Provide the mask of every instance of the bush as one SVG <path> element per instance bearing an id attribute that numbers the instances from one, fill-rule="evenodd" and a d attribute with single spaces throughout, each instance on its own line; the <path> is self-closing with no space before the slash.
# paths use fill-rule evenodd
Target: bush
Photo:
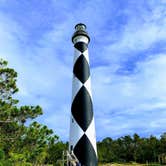
<path id="1" fill-rule="evenodd" d="M 4 152 L 1 148 L 0 150 L 0 160 L 3 160 L 5 156 Z"/>
<path id="2" fill-rule="evenodd" d="M 0 166 L 13 166 L 11 162 L 7 160 L 2 160 L 4 161 L 0 161 Z"/>

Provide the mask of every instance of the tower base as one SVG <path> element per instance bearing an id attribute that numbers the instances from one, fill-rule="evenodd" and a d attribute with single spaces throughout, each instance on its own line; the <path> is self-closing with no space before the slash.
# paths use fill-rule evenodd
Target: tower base
<path id="1" fill-rule="evenodd" d="M 79 165 L 79 161 L 78 160 L 74 154 L 75 153 L 69 153 L 69 151 L 63 151 L 62 158 L 62 159 L 57 161 L 56 164 L 58 166 L 82 166 L 80 165 Z"/>

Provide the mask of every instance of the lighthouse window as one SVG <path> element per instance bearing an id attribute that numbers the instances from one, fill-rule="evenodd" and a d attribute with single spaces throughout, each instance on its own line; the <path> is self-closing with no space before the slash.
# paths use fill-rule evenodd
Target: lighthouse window
<path id="1" fill-rule="evenodd" d="M 72 123 L 74 123 L 74 119 L 72 117 Z"/>

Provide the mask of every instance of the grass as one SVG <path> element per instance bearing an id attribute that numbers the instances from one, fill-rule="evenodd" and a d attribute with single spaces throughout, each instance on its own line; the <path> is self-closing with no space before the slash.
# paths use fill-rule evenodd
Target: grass
<path id="1" fill-rule="evenodd" d="M 99 164 L 99 166 L 143 166 L 145 165 L 137 164 L 120 164 L 112 163 L 110 164 Z"/>
<path id="2" fill-rule="evenodd" d="M 110 163 L 111 164 L 107 163 L 109 164 L 99 164 L 99 166 L 160 166 L 160 164 L 140 164 L 134 163 L 130 164 L 132 163 L 124 164 Z"/>

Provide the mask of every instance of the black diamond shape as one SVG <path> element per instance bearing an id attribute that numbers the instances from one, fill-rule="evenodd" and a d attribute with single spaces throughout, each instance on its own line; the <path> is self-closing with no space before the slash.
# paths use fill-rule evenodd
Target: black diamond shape
<path id="1" fill-rule="evenodd" d="M 88 166 L 97 166 L 97 157 L 94 149 L 91 143 L 86 135 L 84 134 L 78 142 L 74 148 L 74 153 L 78 159 L 81 164 L 81 165 Z"/>
<path id="2" fill-rule="evenodd" d="M 72 109 L 71 107 L 72 114 L 74 117 L 76 121 L 83 130 L 84 131 L 86 131 L 92 120 L 93 116 L 93 107 L 91 98 L 88 92 L 84 86 L 83 85 L 75 97 L 72 104 Z"/>
<path id="3" fill-rule="evenodd" d="M 85 43 L 83 42 L 79 42 L 75 44 L 74 47 L 79 50 L 79 51 L 83 53 L 88 47 L 89 46 Z"/>
<path id="4" fill-rule="evenodd" d="M 77 60 L 74 66 L 73 72 L 78 79 L 83 83 L 85 83 L 88 79 L 90 75 L 90 72 L 89 65 L 85 57 L 83 56 L 85 55 L 80 55 L 80 56 Z"/>

